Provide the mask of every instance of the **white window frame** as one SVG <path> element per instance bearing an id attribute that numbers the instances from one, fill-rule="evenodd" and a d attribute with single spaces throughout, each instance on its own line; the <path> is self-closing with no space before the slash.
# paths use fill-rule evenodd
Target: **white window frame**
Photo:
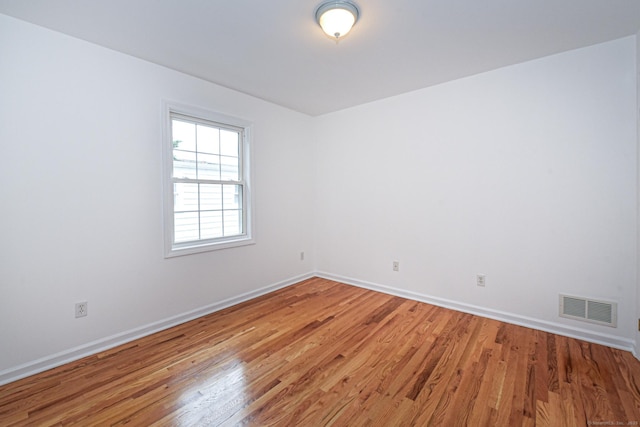
<path id="1" fill-rule="evenodd" d="M 180 256 L 235 247 L 254 244 L 253 229 L 253 197 L 251 189 L 251 157 L 252 123 L 246 120 L 199 108 L 171 102 L 163 101 L 163 212 L 164 234 L 164 250 L 165 258 Z M 240 179 L 243 187 L 243 200 L 242 204 L 243 214 L 243 233 L 240 235 L 175 243 L 174 232 L 174 195 L 173 160 L 172 119 L 173 114 L 221 127 L 241 128 L 243 136 L 240 149 L 241 175 Z"/>

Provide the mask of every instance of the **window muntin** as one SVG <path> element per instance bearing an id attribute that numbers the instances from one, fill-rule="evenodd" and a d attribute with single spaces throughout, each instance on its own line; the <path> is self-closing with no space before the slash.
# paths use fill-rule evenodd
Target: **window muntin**
<path id="1" fill-rule="evenodd" d="M 171 193 L 166 196 L 171 199 L 165 203 L 166 255 L 173 256 L 252 243 L 249 209 L 248 166 L 248 126 L 244 123 L 227 123 L 168 109 L 168 146 L 164 151 L 169 155 L 165 162 L 169 171 L 168 184 Z"/>

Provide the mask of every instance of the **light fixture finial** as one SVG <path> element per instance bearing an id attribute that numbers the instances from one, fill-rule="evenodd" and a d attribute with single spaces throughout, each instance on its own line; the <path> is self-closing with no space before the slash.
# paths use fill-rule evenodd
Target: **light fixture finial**
<path id="1" fill-rule="evenodd" d="M 348 33 L 357 21 L 359 16 L 359 11 L 355 4 L 348 1 L 340 0 L 333 0 L 324 3 L 319 6 L 316 11 L 316 20 L 322 29 L 329 37 L 333 38 L 337 41 Z"/>

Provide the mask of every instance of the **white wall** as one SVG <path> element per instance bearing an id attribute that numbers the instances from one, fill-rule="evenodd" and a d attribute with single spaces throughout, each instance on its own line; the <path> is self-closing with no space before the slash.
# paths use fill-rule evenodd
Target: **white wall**
<path id="1" fill-rule="evenodd" d="M 453 303 L 461 308 L 480 309 L 484 313 L 565 332 L 580 329 L 629 348 L 634 338 L 636 305 L 636 196 L 635 36 L 622 39 L 505 68 L 323 116 L 314 123 L 317 130 L 317 268 L 327 276 Z M 558 293 L 618 301 L 620 325 L 615 329 L 558 318 Z M 486 274 L 486 289 L 475 286 L 477 273 Z M 400 272 L 392 272 L 392 260 L 400 261 Z"/>
<path id="2" fill-rule="evenodd" d="M 542 327 L 549 325 L 617 343 L 633 343 L 636 312 L 636 254 L 637 190 L 635 38 L 631 37 L 506 68 L 313 119 L 239 93 L 54 32 L 0 15 L 0 237 L 0 383 L 184 318 L 272 287 L 290 283 L 316 270 L 332 277 L 473 309 Z M 254 175 L 257 245 L 170 259 L 162 258 L 161 105 L 163 98 L 254 121 Z M 616 330 L 558 318 L 557 297 L 559 292 L 617 301 L 620 305 L 620 325 Z M 89 300 L 89 317 L 73 319 L 74 302 Z M 487 274 L 487 288 L 475 287 L 476 273 Z M 400 260 L 400 272 L 391 272 L 392 260 Z"/>
<path id="3" fill-rule="evenodd" d="M 635 64 L 636 80 L 636 121 L 637 143 L 637 147 L 639 147 L 637 155 L 638 168 L 637 173 L 637 189 L 638 193 L 637 200 L 637 221 L 638 226 L 637 235 L 637 243 L 636 247 L 637 255 L 637 267 L 640 267 L 640 31 L 636 35 L 636 60 Z M 636 271 L 636 280 L 637 284 L 636 291 L 636 317 L 638 320 L 638 329 L 635 330 L 635 339 L 634 352 L 637 358 L 640 358 L 640 271 Z"/>
<path id="4" fill-rule="evenodd" d="M 17 367 L 101 340 L 273 285 L 281 284 L 313 271 L 312 167 L 312 144 L 309 138 L 310 117 L 113 51 L 0 15 L 0 237 L 0 382 L 20 372 Z M 162 99 L 188 104 L 253 121 L 253 144 L 256 245 L 170 259 L 163 258 L 161 142 Z M 74 319 L 74 304 L 80 300 L 89 302 L 89 317 Z M 306 261 L 300 261 L 299 252 L 305 250 Z"/>

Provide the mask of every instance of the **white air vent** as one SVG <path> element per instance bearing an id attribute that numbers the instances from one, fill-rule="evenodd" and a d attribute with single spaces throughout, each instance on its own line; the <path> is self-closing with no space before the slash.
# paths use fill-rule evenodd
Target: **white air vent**
<path id="1" fill-rule="evenodd" d="M 617 327 L 617 303 L 604 301 L 591 300 L 584 298 L 564 295 L 560 295 L 560 316 L 613 327 Z"/>

